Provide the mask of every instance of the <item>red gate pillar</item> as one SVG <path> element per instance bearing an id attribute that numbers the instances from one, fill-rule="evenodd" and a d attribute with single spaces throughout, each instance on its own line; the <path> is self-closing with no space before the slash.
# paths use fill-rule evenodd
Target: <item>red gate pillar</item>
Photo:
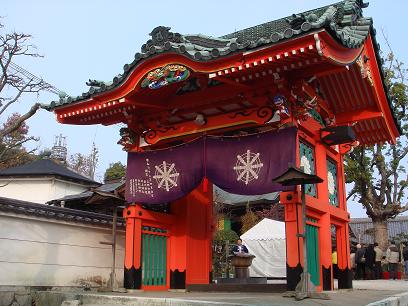
<path id="1" fill-rule="evenodd" d="M 315 147 L 316 161 L 316 173 L 319 177 L 324 178 L 324 182 L 316 185 L 320 210 L 319 222 L 319 247 L 320 249 L 319 256 L 321 267 L 320 273 L 322 282 L 321 282 L 323 290 L 332 290 L 334 287 L 332 264 L 332 255 L 331 220 L 329 211 L 329 195 L 327 179 L 327 149 L 323 144 L 317 143 Z"/>
<path id="2" fill-rule="evenodd" d="M 287 264 L 286 268 L 287 288 L 288 291 L 294 291 L 299 281 L 302 270 L 303 255 L 301 247 L 301 239 L 297 235 L 302 232 L 301 225 L 301 203 L 297 192 L 281 192 L 280 197 L 280 203 L 284 205 L 285 209 L 285 220 L 286 242 L 286 260 Z"/>
<path id="3" fill-rule="evenodd" d="M 124 268 L 124 287 L 127 289 L 140 289 L 142 282 L 141 255 L 141 229 L 142 221 L 137 214 L 136 207 L 137 206 L 133 205 L 123 210 L 123 215 L 126 221 L 125 255 Z"/>
<path id="4" fill-rule="evenodd" d="M 338 266 L 339 271 L 338 276 L 338 289 L 348 289 L 352 288 L 352 273 L 350 261 L 350 256 L 349 235 L 348 222 L 342 222 L 341 226 L 337 227 L 336 233 L 337 239 Z"/>
<path id="5" fill-rule="evenodd" d="M 332 251 L 331 232 L 331 222 L 329 213 L 325 213 L 320 216 L 318 223 L 320 227 L 319 230 L 319 246 L 320 250 L 319 254 L 321 266 L 321 270 L 322 290 L 333 290 L 334 286 L 333 279 L 331 249 Z"/>
<path id="6" fill-rule="evenodd" d="M 188 284 L 208 284 L 210 281 L 210 277 L 212 262 L 211 244 L 212 240 L 212 185 L 208 184 L 207 190 L 203 192 L 203 186 L 199 186 L 186 196 L 172 203 L 171 212 L 175 219 L 170 238 L 171 242 L 170 259 L 170 289 L 185 289 Z"/>
<path id="7" fill-rule="evenodd" d="M 169 265 L 170 285 L 170 289 L 185 289 L 186 277 L 186 218 L 188 202 L 186 197 L 183 198 L 171 203 L 171 212 L 174 216 L 177 221 L 172 227 L 170 238 L 170 252 Z"/>
<path id="8" fill-rule="evenodd" d="M 337 229 L 337 234 L 336 232 L 337 239 L 338 251 L 338 266 L 339 270 L 338 275 L 338 289 L 351 289 L 352 285 L 353 273 L 351 268 L 350 257 L 349 222 L 349 215 L 347 211 L 346 187 L 345 184 L 344 161 L 343 155 L 339 156 L 339 163 L 338 170 L 340 175 L 339 176 L 338 184 L 339 186 L 339 208 L 341 209 L 342 215 L 341 221 Z"/>
<path id="9" fill-rule="evenodd" d="M 208 184 L 207 190 L 203 191 L 202 185 L 191 192 L 187 197 L 186 233 L 187 237 L 186 246 L 186 285 L 193 284 L 209 284 L 210 279 L 212 256 L 211 248 L 212 238 L 212 200 L 213 194 L 212 189 L 212 185 Z"/>

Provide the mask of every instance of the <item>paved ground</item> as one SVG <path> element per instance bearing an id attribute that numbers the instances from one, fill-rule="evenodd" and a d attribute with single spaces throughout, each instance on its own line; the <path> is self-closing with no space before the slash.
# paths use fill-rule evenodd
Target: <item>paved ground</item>
<path id="1" fill-rule="evenodd" d="M 257 293 L 181 293 L 169 293 L 165 294 L 149 293 L 138 294 L 133 296 L 145 298 L 149 297 L 154 298 L 162 298 L 168 300 L 173 300 L 173 304 L 177 300 L 185 302 L 191 301 L 191 305 L 198 304 L 207 304 L 199 302 L 206 302 L 215 305 L 216 304 L 227 305 L 303 305 L 308 306 L 323 305 L 344 306 L 348 305 L 361 306 L 389 297 L 402 291 L 358 290 L 354 290 L 352 291 L 339 291 L 329 294 L 332 299 L 328 300 L 306 299 L 302 301 L 297 301 L 292 298 L 284 298 L 279 294 Z M 139 301 L 143 304 L 142 300 Z"/>
<path id="2" fill-rule="evenodd" d="M 353 281 L 353 285 L 354 289 L 369 290 L 391 290 L 404 291 L 408 292 L 408 280 L 359 280 L 357 281 Z"/>
<path id="3" fill-rule="evenodd" d="M 308 299 L 301 301 L 296 301 L 292 298 L 284 298 L 281 294 L 261 293 L 212 293 L 190 292 L 151 292 L 137 291 L 130 293 L 123 294 L 101 293 L 71 293 L 73 298 L 77 298 L 82 300 L 84 306 L 89 305 L 103 305 L 107 306 L 114 305 L 212 305 L 304 305 L 308 306 L 323 305 L 345 306 L 350 305 L 356 306 L 365 305 L 408 291 L 408 281 L 373 280 L 375 281 L 353 281 L 354 290 L 339 290 L 328 293 L 331 299 L 327 300 Z M 47 294 L 60 294 L 56 292 L 51 293 Z"/>

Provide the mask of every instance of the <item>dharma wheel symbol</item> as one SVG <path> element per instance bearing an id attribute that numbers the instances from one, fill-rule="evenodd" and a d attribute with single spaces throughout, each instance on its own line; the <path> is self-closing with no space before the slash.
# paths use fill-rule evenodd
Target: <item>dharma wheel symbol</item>
<path id="1" fill-rule="evenodd" d="M 243 181 L 247 185 L 253 180 L 258 179 L 260 170 L 263 166 L 263 164 L 260 159 L 260 153 L 252 153 L 249 149 L 243 155 L 237 155 L 237 160 L 236 165 L 232 168 L 236 171 L 237 177 L 237 181 Z"/>
<path id="2" fill-rule="evenodd" d="M 171 188 L 176 187 L 177 187 L 178 176 L 180 175 L 176 170 L 174 162 L 169 164 L 165 162 L 167 161 L 163 161 L 162 164 L 158 165 L 155 166 L 155 175 L 152 177 L 157 180 L 156 181 L 159 189 L 162 188 L 166 190 L 168 192 Z"/>

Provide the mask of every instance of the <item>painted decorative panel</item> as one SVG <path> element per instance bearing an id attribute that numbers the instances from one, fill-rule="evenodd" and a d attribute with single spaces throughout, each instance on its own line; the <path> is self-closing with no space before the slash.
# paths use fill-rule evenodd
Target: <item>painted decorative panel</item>
<path id="1" fill-rule="evenodd" d="M 311 146 L 303 142 L 299 142 L 300 163 L 300 167 L 303 168 L 303 171 L 308 174 L 315 174 L 315 159 L 314 148 Z M 316 197 L 317 196 L 316 185 L 314 184 L 308 184 L 305 186 L 306 190 L 306 194 Z"/>
<path id="2" fill-rule="evenodd" d="M 327 180 L 329 195 L 329 203 L 334 206 L 338 207 L 339 203 L 338 202 L 338 185 L 337 180 L 338 182 L 337 175 L 337 167 L 336 163 L 330 160 L 327 160 Z"/>

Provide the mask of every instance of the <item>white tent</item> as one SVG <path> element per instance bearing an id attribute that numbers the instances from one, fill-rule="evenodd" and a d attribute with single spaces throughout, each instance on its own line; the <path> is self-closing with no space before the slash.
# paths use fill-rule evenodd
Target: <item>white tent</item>
<path id="1" fill-rule="evenodd" d="M 250 253 L 256 256 L 252 264 L 249 269 L 251 277 L 286 277 L 286 246 L 285 223 L 265 218 L 242 235 L 241 236 L 244 245 L 246 245 Z"/>

